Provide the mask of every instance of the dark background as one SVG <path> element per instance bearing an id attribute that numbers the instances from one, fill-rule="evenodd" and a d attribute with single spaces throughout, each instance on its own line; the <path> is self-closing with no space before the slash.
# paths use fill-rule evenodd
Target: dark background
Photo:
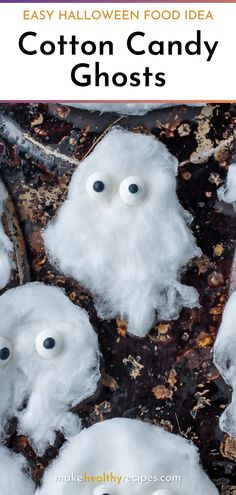
<path id="1" fill-rule="evenodd" d="M 149 112 L 144 116 L 120 117 L 116 114 L 81 111 L 53 104 L 0 104 L 0 113 L 17 123 L 25 134 L 24 148 L 20 146 L 7 136 L 0 137 L 0 174 L 10 194 L 4 218 L 5 227 L 14 244 L 14 258 L 16 265 L 9 287 L 28 281 L 39 281 L 63 287 L 73 302 L 85 308 L 98 335 L 102 354 L 102 377 L 96 395 L 74 409 L 82 418 L 84 427 L 105 419 L 119 416 L 137 418 L 160 425 L 193 441 L 199 448 L 203 466 L 220 491 L 221 495 L 236 495 L 235 463 L 236 457 L 236 441 L 220 431 L 218 425 L 219 416 L 230 400 L 231 392 L 212 363 L 212 347 L 228 294 L 235 286 L 235 267 L 233 263 L 236 235 L 236 217 L 231 206 L 218 202 L 217 191 L 227 176 L 227 167 L 234 160 L 235 146 L 236 112 L 235 105 L 219 104 L 190 108 L 183 106 Z M 96 315 L 91 294 L 77 283 L 57 272 L 48 262 L 41 239 L 41 230 L 55 214 L 66 196 L 68 184 L 76 165 L 75 160 L 68 161 L 67 157 L 82 159 L 111 126 L 118 124 L 134 132 L 151 133 L 162 141 L 180 162 L 177 191 L 180 202 L 193 216 L 192 228 L 203 255 L 191 263 L 182 278 L 184 283 L 195 286 L 200 294 L 201 309 L 182 310 L 179 320 L 172 322 L 159 322 L 145 338 L 130 337 L 126 331 L 125 323 L 119 320 L 108 322 L 100 321 Z M 33 479 L 39 482 L 45 467 L 56 455 L 64 440 L 59 432 L 55 445 L 50 447 L 42 458 L 38 458 L 33 451 L 27 438 L 17 435 L 17 422 L 13 418 L 9 425 L 8 446 L 28 459 Z M 55 159 L 55 149 L 62 155 Z M 39 150 L 38 142 L 44 145 Z"/>

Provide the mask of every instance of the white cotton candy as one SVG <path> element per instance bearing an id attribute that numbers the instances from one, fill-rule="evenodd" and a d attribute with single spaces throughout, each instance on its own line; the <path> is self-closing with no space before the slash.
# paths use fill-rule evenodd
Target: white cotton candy
<path id="1" fill-rule="evenodd" d="M 43 144 L 33 137 L 28 133 L 22 130 L 17 123 L 8 116 L 0 113 L 0 135 L 11 144 L 15 144 L 18 152 L 28 153 L 31 157 L 49 166 L 58 166 L 58 164 L 66 162 L 66 163 L 77 164 L 78 162 L 76 159 L 62 154 L 55 146 L 50 147 L 48 144 Z"/>
<path id="2" fill-rule="evenodd" d="M 224 411 L 220 418 L 220 428 L 236 439 L 236 323 L 236 293 L 233 293 L 229 299 L 224 310 L 222 321 L 216 340 L 214 347 L 214 362 L 227 384 L 231 386 L 233 390 L 231 403 Z"/>
<path id="3" fill-rule="evenodd" d="M 31 283 L 11 290 L 0 297 L 0 319 L 1 323 L 0 338 L 0 387 L 1 391 L 0 412 L 0 432 L 4 437 L 8 419 L 16 415 L 19 419 L 18 432 L 29 436 L 36 451 L 42 453 L 49 443 L 53 445 L 56 430 L 62 431 L 67 438 L 77 433 L 81 426 L 79 417 L 68 410 L 95 392 L 99 376 L 99 354 L 97 338 L 85 311 L 74 305 L 59 288 L 46 286 L 40 283 Z M 27 398 L 27 405 L 20 410 Z"/>
<path id="4" fill-rule="evenodd" d="M 153 110 L 171 107 L 177 106 L 181 104 L 176 102 L 166 103 L 85 103 L 79 102 L 77 103 L 65 103 L 65 105 L 84 110 L 94 111 L 98 111 L 102 113 L 106 112 L 110 112 L 115 113 L 126 115 L 143 115 Z M 204 104 L 194 103 L 182 103 L 181 105 L 192 106 L 204 106 Z"/>
<path id="5" fill-rule="evenodd" d="M 170 433 L 159 427 L 133 419 L 116 418 L 98 423 L 88 429 L 83 431 L 67 443 L 60 452 L 59 456 L 47 470 L 43 481 L 42 488 L 37 491 L 37 495 L 137 495 L 217 495 L 218 491 L 200 466 L 198 452 L 195 446 L 180 436 Z M 112 474 L 114 478 L 103 476 Z M 91 481 L 91 476 L 95 476 L 95 480 Z M 118 483 L 118 477 L 122 477 Z"/>
<path id="6" fill-rule="evenodd" d="M 96 308 L 100 317 L 106 319 L 119 316 L 128 320 L 128 329 L 130 333 L 141 337 L 145 335 L 155 322 L 157 314 L 159 319 L 170 319 L 177 318 L 182 307 L 195 307 L 198 303 L 198 294 L 194 288 L 181 284 L 180 279 L 181 271 L 192 258 L 200 254 L 198 247 L 188 225 L 191 221 L 191 216 L 181 207 L 176 194 L 177 159 L 169 153 L 166 147 L 154 137 L 130 132 L 115 128 L 103 138 L 93 151 L 78 167 L 71 180 L 67 199 L 60 209 L 54 222 L 50 223 L 42 235 L 50 257 L 63 273 L 74 278 L 94 292 Z M 95 185 L 104 184 L 104 189 L 97 193 L 93 188 Z M 133 192 L 128 191 L 131 185 Z"/>
<path id="7" fill-rule="evenodd" d="M 35 486 L 33 482 L 24 472 L 26 468 L 26 463 L 22 456 L 14 454 L 6 449 L 5 447 L 0 446 L 0 495 L 35 495 Z"/>
<path id="8" fill-rule="evenodd" d="M 229 166 L 228 173 L 226 181 L 226 185 L 222 186 L 218 191 L 218 195 L 219 199 L 228 203 L 232 204 L 235 210 L 236 210 L 236 163 L 234 163 Z"/>
<path id="9" fill-rule="evenodd" d="M 11 268 L 10 252 L 12 251 L 12 244 L 11 242 L 5 233 L 1 221 L 4 207 L 4 203 L 7 198 L 7 192 L 2 182 L 0 180 L 0 289 L 3 289 L 7 284 L 10 278 Z"/>

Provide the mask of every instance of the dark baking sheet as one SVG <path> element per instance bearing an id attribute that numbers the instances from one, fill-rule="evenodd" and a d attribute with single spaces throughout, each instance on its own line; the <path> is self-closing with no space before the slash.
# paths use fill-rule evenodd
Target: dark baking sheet
<path id="1" fill-rule="evenodd" d="M 20 150 L 18 145 L 5 136 L 0 138 L 0 174 L 10 194 L 3 222 L 15 246 L 14 254 L 16 265 L 9 287 L 35 280 L 62 287 L 74 303 L 85 307 L 98 334 L 102 356 L 102 378 L 96 395 L 73 410 L 82 417 L 84 426 L 112 417 L 123 416 L 158 424 L 193 441 L 199 448 L 203 466 L 223 495 L 236 495 L 235 461 L 236 457 L 236 441 L 220 431 L 218 425 L 219 416 L 230 399 L 231 392 L 212 363 L 212 347 L 229 291 L 235 287 L 233 262 L 236 236 L 236 216 L 230 206 L 219 202 L 216 192 L 226 178 L 227 168 L 234 158 L 235 149 L 236 105 L 218 104 L 192 108 L 181 106 L 153 111 L 143 116 L 118 116 L 114 114 L 82 111 L 53 104 L 33 104 L 0 104 L 0 113 L 18 124 L 25 134 L 25 151 Z M 202 257 L 192 262 L 183 277 L 185 283 L 196 287 L 200 294 L 201 309 L 182 310 L 179 320 L 174 322 L 159 322 L 146 338 L 138 339 L 127 334 L 124 322 L 118 320 L 109 322 L 100 321 L 96 315 L 91 294 L 73 280 L 66 278 L 48 263 L 41 238 L 41 230 L 55 214 L 66 196 L 69 180 L 79 160 L 83 158 L 112 125 L 119 125 L 135 132 L 151 133 L 161 140 L 180 161 L 177 191 L 180 202 L 194 217 L 192 228 L 203 253 Z M 36 456 L 25 437 L 18 436 L 14 419 L 9 426 L 8 446 L 18 452 L 22 452 L 29 461 L 33 479 L 39 482 L 45 467 L 56 454 L 64 441 L 59 432 L 55 446 L 49 448 L 41 459 Z"/>

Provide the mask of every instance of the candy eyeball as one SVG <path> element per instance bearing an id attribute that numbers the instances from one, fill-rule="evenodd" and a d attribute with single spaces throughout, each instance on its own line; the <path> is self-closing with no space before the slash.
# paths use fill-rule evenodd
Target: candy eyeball
<path id="1" fill-rule="evenodd" d="M 86 190 L 89 197 L 97 201 L 105 201 L 109 199 L 113 193 L 114 191 L 114 184 L 111 177 L 108 174 L 104 173 L 95 173 L 91 175 L 87 178 L 86 185 Z"/>
<path id="2" fill-rule="evenodd" d="M 130 176 L 123 180 L 119 188 L 119 194 L 122 201 L 126 204 L 132 206 L 138 205 L 139 203 L 143 201 L 146 195 L 146 188 L 144 182 L 139 177 L 135 176 Z"/>
<path id="3" fill-rule="evenodd" d="M 12 349 L 11 343 L 6 339 L 2 337 L 0 337 L 0 367 L 4 367 L 9 361 L 11 359 Z"/>
<path id="4" fill-rule="evenodd" d="M 38 354 L 45 359 L 49 359 L 57 357 L 62 351 L 64 346 L 64 342 L 63 335 L 59 331 L 52 329 L 47 329 L 42 331 L 37 335 L 35 343 L 35 347 Z"/>

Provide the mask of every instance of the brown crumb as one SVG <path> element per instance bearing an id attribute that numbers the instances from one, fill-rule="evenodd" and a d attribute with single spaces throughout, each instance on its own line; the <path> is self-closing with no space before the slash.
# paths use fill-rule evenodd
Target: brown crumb
<path id="1" fill-rule="evenodd" d="M 220 447 L 220 451 L 223 457 L 228 458 L 232 460 L 236 460 L 236 439 L 233 438 L 229 436 L 227 436 L 225 440 L 221 443 Z"/>
<path id="2" fill-rule="evenodd" d="M 213 254 L 216 256 L 221 256 L 224 250 L 223 244 L 221 242 L 220 244 L 216 244 L 213 248 Z"/>
<path id="3" fill-rule="evenodd" d="M 31 127 L 34 127 L 42 124 L 44 120 L 43 116 L 44 115 L 40 114 L 38 116 L 33 119 L 35 120 L 32 120 L 31 125 Z"/>
<path id="4" fill-rule="evenodd" d="M 212 344 L 212 338 L 210 334 L 206 332 L 202 331 L 199 336 L 197 340 L 197 343 L 198 347 L 203 348 L 208 346 Z"/>
<path id="5" fill-rule="evenodd" d="M 186 171 L 187 172 L 182 172 L 181 176 L 182 176 L 183 179 L 187 181 L 191 179 L 192 175 L 191 173 Z"/>
<path id="6" fill-rule="evenodd" d="M 183 123 L 183 124 L 179 126 L 177 130 L 178 130 L 179 135 L 182 137 L 182 136 L 186 136 L 190 134 L 191 128 L 189 124 L 187 123 Z"/>
<path id="7" fill-rule="evenodd" d="M 168 383 L 172 386 L 174 386 L 177 382 L 177 373 L 175 369 L 173 368 L 172 368 L 169 373 L 168 378 Z"/>
<path id="8" fill-rule="evenodd" d="M 119 387 L 118 383 L 117 382 L 113 377 L 109 375 L 104 372 L 103 371 L 101 378 L 102 385 L 108 388 L 112 391 L 116 391 Z"/>
<path id="9" fill-rule="evenodd" d="M 171 324 L 161 323 L 159 325 L 158 323 L 157 329 L 158 333 L 162 335 L 166 334 L 171 327 Z"/>
<path id="10" fill-rule="evenodd" d="M 120 319 L 116 319 L 117 331 L 119 336 L 124 337 L 126 336 L 127 332 L 127 326 L 125 322 L 124 321 Z"/>
<path id="11" fill-rule="evenodd" d="M 161 400 L 167 399 L 171 399 L 173 395 L 173 391 L 163 385 L 158 385 L 154 387 L 153 386 L 152 391 L 153 393 L 156 398 L 156 399 Z"/>
<path id="12" fill-rule="evenodd" d="M 95 405 L 95 408 L 92 414 L 91 415 L 91 419 L 96 422 L 98 421 L 102 421 L 104 418 L 104 414 L 111 412 L 112 406 L 111 408 L 111 403 L 107 401 L 103 401 L 103 402 L 97 405 Z"/>
<path id="13" fill-rule="evenodd" d="M 211 173 L 209 179 L 209 180 L 211 183 L 216 185 L 217 186 L 218 186 L 223 182 L 219 174 L 217 173 Z"/>
<path id="14" fill-rule="evenodd" d="M 133 356 L 129 355 L 128 358 L 123 359 L 123 363 L 128 366 L 129 362 L 132 366 L 132 368 L 130 374 L 131 378 L 135 379 L 134 380 L 139 376 L 141 375 L 141 370 L 145 367 L 139 363 L 140 358 L 139 356 L 135 359 Z"/>
<path id="15" fill-rule="evenodd" d="M 222 273 L 214 271 L 208 276 L 208 285 L 212 287 L 217 287 L 223 285 L 224 285 L 224 279 Z"/>
<path id="16" fill-rule="evenodd" d="M 209 258 L 205 255 L 203 255 L 203 256 L 197 259 L 195 263 L 198 268 L 198 275 L 204 274 L 211 266 L 211 262 Z"/>

